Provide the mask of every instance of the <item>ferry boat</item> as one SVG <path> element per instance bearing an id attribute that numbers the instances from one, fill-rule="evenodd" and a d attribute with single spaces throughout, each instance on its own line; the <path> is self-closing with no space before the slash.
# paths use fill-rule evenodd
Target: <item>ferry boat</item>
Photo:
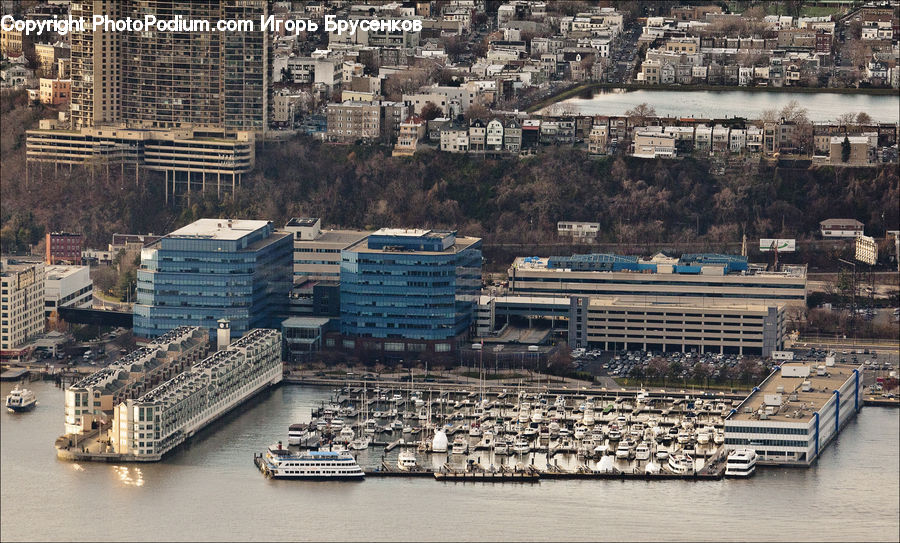
<path id="1" fill-rule="evenodd" d="M 6 397 L 6 406 L 9 412 L 22 412 L 30 410 L 36 406 L 36 398 L 34 392 L 28 389 L 21 388 L 17 385 Z"/>
<path id="2" fill-rule="evenodd" d="M 680 474 L 688 474 L 693 472 L 694 466 L 692 457 L 686 454 L 670 454 L 668 460 L 668 467 L 673 473 Z"/>
<path id="3" fill-rule="evenodd" d="M 732 477 L 750 477 L 754 473 L 757 460 L 757 455 L 755 451 L 751 449 L 737 449 L 730 453 L 727 458 L 725 476 Z"/>
<path id="4" fill-rule="evenodd" d="M 295 453 L 283 448 L 280 442 L 275 445 L 270 446 L 264 454 L 255 456 L 255 461 L 260 470 L 269 477 L 281 479 L 302 479 L 325 480 L 345 479 L 350 480 L 362 480 L 365 474 L 359 466 L 353 456 L 344 452 L 322 451 L 314 451 Z"/>
<path id="5" fill-rule="evenodd" d="M 411 471 L 417 468 L 417 462 L 415 454 L 409 451 L 401 451 L 398 456 L 397 465 L 398 469 L 402 471 Z"/>

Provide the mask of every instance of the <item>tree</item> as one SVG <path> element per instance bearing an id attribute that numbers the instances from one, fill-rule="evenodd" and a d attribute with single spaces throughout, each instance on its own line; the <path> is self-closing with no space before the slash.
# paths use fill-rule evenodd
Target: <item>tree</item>
<path id="1" fill-rule="evenodd" d="M 845 137 L 841 145 L 841 161 L 845 163 L 848 162 L 851 154 L 851 145 L 848 136 L 845 135 Z"/>
<path id="2" fill-rule="evenodd" d="M 469 122 L 476 119 L 481 119 L 487 121 L 490 115 L 490 110 L 483 105 L 479 104 L 472 104 L 466 111 L 464 115 L 465 119 Z"/>
<path id="3" fill-rule="evenodd" d="M 856 121 L 858 125 L 863 126 L 868 125 L 872 123 L 872 117 L 865 112 L 859 112 L 856 117 Z"/>
<path id="4" fill-rule="evenodd" d="M 656 117 L 657 115 L 654 107 L 649 105 L 646 103 L 642 103 L 637 105 L 633 108 L 626 111 L 625 114 L 630 119 L 633 126 L 643 126 L 648 119 Z"/>
<path id="5" fill-rule="evenodd" d="M 421 112 L 421 116 L 424 120 L 429 121 L 439 117 L 444 113 L 432 102 L 428 100 L 423 106 Z"/>
<path id="6" fill-rule="evenodd" d="M 851 127 L 855 126 L 856 120 L 856 116 L 852 113 L 849 112 L 840 114 L 837 118 L 837 124 L 841 127 L 843 127 L 845 132 L 851 129 Z"/>

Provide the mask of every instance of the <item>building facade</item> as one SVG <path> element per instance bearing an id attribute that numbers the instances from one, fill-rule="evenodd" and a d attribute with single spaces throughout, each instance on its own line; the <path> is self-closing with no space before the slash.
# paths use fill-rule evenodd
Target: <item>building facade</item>
<path id="1" fill-rule="evenodd" d="M 55 265 L 45 267 L 45 316 L 49 317 L 62 307 L 83 308 L 91 308 L 93 304 L 93 289 L 89 266 L 69 266 Z"/>
<path id="2" fill-rule="evenodd" d="M 44 304 L 45 290 L 45 268 L 42 262 L 21 262 L 5 259 L 0 262 L 0 349 L 4 357 L 17 355 L 14 350 L 35 336 L 45 331 Z"/>
<path id="3" fill-rule="evenodd" d="M 235 333 L 243 334 L 255 327 L 277 325 L 279 316 L 285 313 L 291 282 L 291 262 L 292 246 L 290 234 L 276 230 L 268 221 L 216 219 L 201 219 L 163 237 L 157 243 L 141 251 L 141 265 L 137 272 L 137 302 L 134 307 L 134 329 L 136 336 L 155 337 L 179 326 L 199 326 L 211 330 L 216 329 L 218 319 L 228 319 Z"/>
<path id="4" fill-rule="evenodd" d="M 46 234 L 45 241 L 45 262 L 47 265 L 64 264 L 69 264 L 80 265 L 82 258 L 82 251 L 84 247 L 84 239 L 82 234 L 63 232 L 51 232 Z"/>
<path id="5" fill-rule="evenodd" d="M 383 229 L 343 251 L 341 257 L 341 331 L 344 349 L 375 352 L 386 357 L 402 356 L 406 353 L 448 353 L 455 350 L 459 341 L 466 337 L 474 320 L 474 314 L 481 283 L 481 239 L 457 236 L 455 232 L 425 230 Z"/>

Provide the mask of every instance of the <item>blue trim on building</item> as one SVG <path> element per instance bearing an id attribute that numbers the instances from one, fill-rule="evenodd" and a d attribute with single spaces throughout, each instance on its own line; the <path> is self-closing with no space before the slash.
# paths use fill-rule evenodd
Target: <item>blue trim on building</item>
<path id="1" fill-rule="evenodd" d="M 833 393 L 836 397 L 835 408 L 835 436 L 837 436 L 839 429 L 840 403 L 841 402 L 840 395 L 840 390 L 834 390 Z"/>
<path id="2" fill-rule="evenodd" d="M 859 403 L 859 373 L 858 369 L 854 369 L 853 372 L 855 375 L 855 386 L 854 393 L 855 411 L 858 412 L 860 408 Z"/>
<path id="3" fill-rule="evenodd" d="M 815 420 L 814 424 L 815 428 L 815 456 L 818 457 L 819 453 L 819 413 L 815 411 L 814 416 Z"/>

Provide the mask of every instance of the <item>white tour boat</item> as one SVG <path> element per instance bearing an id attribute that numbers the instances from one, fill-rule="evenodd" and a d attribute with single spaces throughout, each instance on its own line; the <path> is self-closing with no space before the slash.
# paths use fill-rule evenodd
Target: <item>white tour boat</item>
<path id="1" fill-rule="evenodd" d="M 686 454 L 674 454 L 669 456 L 668 461 L 668 467 L 673 473 L 680 474 L 688 474 L 693 472 L 694 468 L 693 458 Z"/>
<path id="2" fill-rule="evenodd" d="M 260 468 L 266 475 L 274 478 L 295 479 L 332 480 L 339 479 L 362 480 L 365 474 L 359 466 L 353 456 L 345 452 L 323 451 L 314 451 L 295 453 L 282 447 L 280 443 L 269 447 L 266 453 L 257 456 L 255 460 Z"/>
<path id="3" fill-rule="evenodd" d="M 728 454 L 726 466 L 725 475 L 729 477 L 750 477 L 754 473 L 757 460 L 757 455 L 755 451 L 751 449 L 737 449 Z"/>
<path id="4" fill-rule="evenodd" d="M 416 457 L 414 453 L 409 451 L 403 451 L 398 454 L 397 467 L 402 471 L 411 471 L 417 468 L 417 462 Z"/>

